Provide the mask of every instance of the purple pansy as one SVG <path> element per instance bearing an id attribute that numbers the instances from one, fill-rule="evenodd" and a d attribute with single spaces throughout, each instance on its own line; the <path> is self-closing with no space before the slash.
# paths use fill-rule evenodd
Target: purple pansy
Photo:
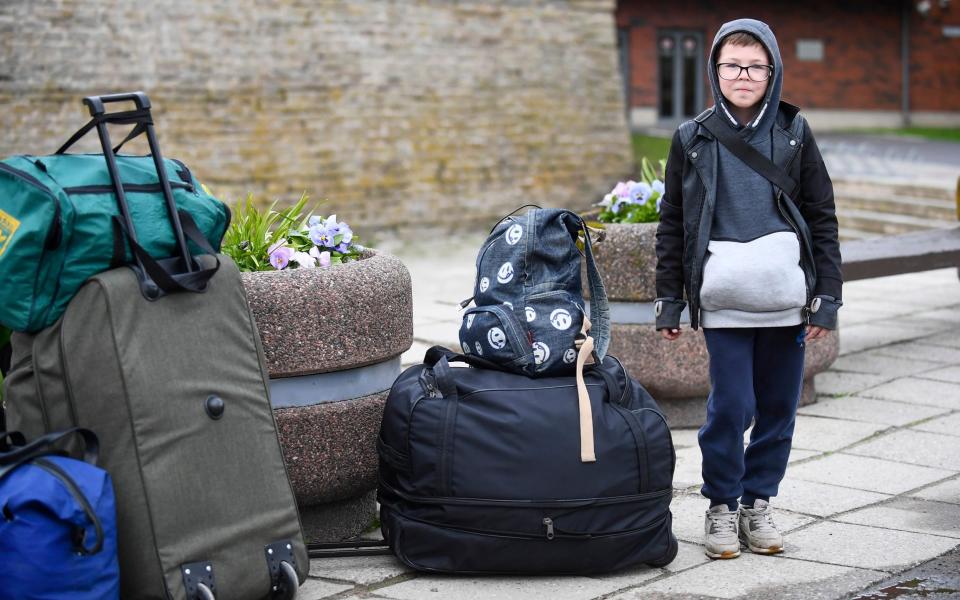
<path id="1" fill-rule="evenodd" d="M 334 244 L 334 235 L 325 224 L 318 224 L 310 227 L 309 232 L 311 241 L 318 246 L 324 246 L 329 247 Z"/>
<path id="2" fill-rule="evenodd" d="M 276 269 L 279 270 L 285 269 L 294 255 L 295 251 L 291 248 L 284 246 L 284 241 L 280 241 L 270 246 L 268 250 L 268 254 L 271 265 Z"/>
<path id="3" fill-rule="evenodd" d="M 647 182 L 634 182 L 629 189 L 629 196 L 631 203 L 642 204 L 646 203 L 652 193 L 652 188 Z"/>

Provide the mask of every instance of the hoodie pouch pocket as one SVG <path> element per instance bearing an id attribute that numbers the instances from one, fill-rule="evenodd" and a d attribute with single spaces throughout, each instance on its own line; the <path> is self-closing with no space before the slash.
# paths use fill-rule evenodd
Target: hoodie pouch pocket
<path id="1" fill-rule="evenodd" d="M 525 338 L 525 330 L 512 310 L 502 305 L 484 305 L 469 309 L 464 315 L 459 334 L 461 344 L 464 354 L 475 354 L 505 367 L 520 370 L 533 360 L 530 345 Z"/>

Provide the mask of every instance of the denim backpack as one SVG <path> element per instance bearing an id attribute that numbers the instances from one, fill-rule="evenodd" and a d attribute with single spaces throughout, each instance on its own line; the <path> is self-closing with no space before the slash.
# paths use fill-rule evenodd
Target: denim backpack
<path id="1" fill-rule="evenodd" d="M 481 356 L 506 370 L 534 377 L 574 374 L 582 344 L 592 337 L 592 346 L 585 354 L 595 353 L 596 363 L 603 359 L 609 343 L 609 310 L 605 291 L 593 257 L 590 233 L 581 217 L 570 210 L 535 208 L 520 216 L 506 216 L 493 229 L 481 248 L 477 260 L 477 275 L 473 298 L 474 306 L 465 312 L 459 333 L 463 353 Z M 577 243 L 582 233 L 591 300 L 589 321 L 586 314 L 581 279 L 581 253 Z"/>
<path id="2" fill-rule="evenodd" d="M 119 598 L 119 571 L 117 551 L 115 498 L 111 478 L 107 472 L 95 466 L 98 446 L 95 435 L 87 429 L 72 429 L 62 432 L 49 434 L 27 444 L 19 432 L 0 432 L 0 594 L 0 600 L 19 600 L 29 598 L 54 598 L 66 600 L 106 600 Z M 72 433 L 79 433 L 85 444 L 84 461 L 65 457 L 53 446 Z"/>

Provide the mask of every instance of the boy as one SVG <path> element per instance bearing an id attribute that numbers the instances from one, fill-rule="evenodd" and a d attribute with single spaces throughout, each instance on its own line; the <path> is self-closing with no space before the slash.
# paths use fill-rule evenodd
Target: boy
<path id="1" fill-rule="evenodd" d="M 707 68 L 716 105 L 678 128 L 672 142 L 665 173 L 666 190 L 657 234 L 656 327 L 667 341 L 680 337 L 680 316 L 688 299 L 692 329 L 702 325 L 710 359 L 711 386 L 705 424 L 699 431 L 704 484 L 700 492 L 711 501 L 705 520 L 705 553 L 712 558 L 739 557 L 741 540 L 754 553 L 771 554 L 783 551 L 783 539 L 773 520 L 769 499 L 775 495 L 786 468 L 802 384 L 804 341 L 824 337 L 829 329 L 836 329 L 842 282 L 832 184 L 809 127 L 795 107 L 780 100 L 784 70 L 776 40 L 768 25 L 749 18 L 723 24 L 715 38 Z M 701 123 L 714 112 L 721 118 L 711 120 L 710 127 L 727 127 L 789 174 L 800 186 L 791 198 L 734 155 Z M 746 451 L 741 438 L 752 420 L 754 424 Z"/>

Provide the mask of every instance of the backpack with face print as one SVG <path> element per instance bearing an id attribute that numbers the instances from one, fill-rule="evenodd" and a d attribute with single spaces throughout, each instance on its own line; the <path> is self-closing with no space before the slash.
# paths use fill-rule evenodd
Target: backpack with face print
<path id="1" fill-rule="evenodd" d="M 463 353 L 478 355 L 499 365 L 505 370 L 534 377 L 575 374 L 579 356 L 584 363 L 594 352 L 598 362 L 605 355 L 609 341 L 609 311 L 602 281 L 594 261 L 589 230 L 580 216 L 568 210 L 535 208 L 520 216 L 506 216 L 493 229 L 479 252 L 473 300 L 475 306 L 465 311 L 459 334 Z M 581 254 L 577 238 L 582 238 L 591 295 L 590 318 L 586 315 L 581 278 Z"/>

